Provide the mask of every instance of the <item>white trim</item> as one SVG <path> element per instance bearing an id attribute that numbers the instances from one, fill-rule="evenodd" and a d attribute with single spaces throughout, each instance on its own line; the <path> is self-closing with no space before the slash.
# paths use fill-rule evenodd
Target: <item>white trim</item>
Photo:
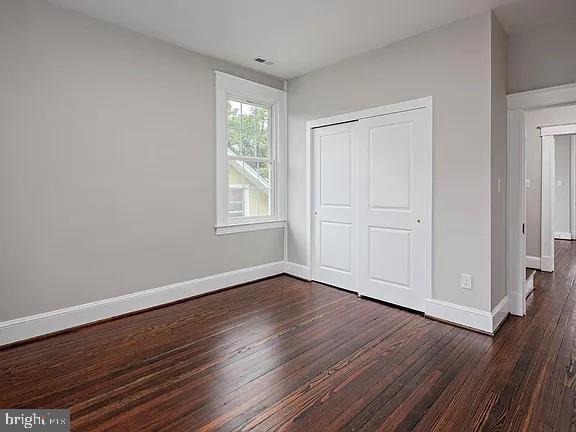
<path id="1" fill-rule="evenodd" d="M 307 266 L 287 261 L 285 264 L 285 273 L 305 280 L 310 281 L 311 279 L 311 269 Z"/>
<path id="2" fill-rule="evenodd" d="M 288 195 L 288 171 L 287 166 L 288 162 L 287 153 L 287 129 L 285 134 L 286 144 L 286 160 L 284 178 L 285 197 L 284 204 L 284 212 L 286 216 L 286 219 L 288 219 L 289 210 L 288 209 L 289 202 Z M 288 221 L 287 225 L 284 231 L 283 242 L 284 240 L 283 249 L 283 259 L 285 263 L 288 259 Z M 283 89 L 287 94 L 288 88 L 288 80 L 283 80 Z"/>
<path id="3" fill-rule="evenodd" d="M 541 256 L 540 265 L 540 271 L 547 272 L 554 272 L 554 257 L 552 256 Z"/>
<path id="4" fill-rule="evenodd" d="M 425 301 L 425 315 L 429 317 L 434 318 L 464 326 L 470 328 L 476 329 L 490 334 L 492 330 L 492 317 L 490 312 L 484 311 L 455 304 L 439 300 L 430 299 Z"/>
<path id="5" fill-rule="evenodd" d="M 522 110 L 540 108 L 548 106 L 567 104 L 574 103 L 576 100 L 576 83 L 552 87 L 507 95 L 508 110 Z"/>
<path id="6" fill-rule="evenodd" d="M 554 237 L 555 239 L 566 240 L 572 240 L 572 234 L 569 232 L 554 232 Z"/>
<path id="7" fill-rule="evenodd" d="M 527 298 L 534 289 L 534 277 L 535 273 L 533 272 L 532 271 L 530 277 L 526 280 L 525 285 L 525 297 Z"/>
<path id="8" fill-rule="evenodd" d="M 491 312 L 484 311 L 439 300 L 433 299 L 427 299 L 425 302 L 425 316 L 456 324 L 469 328 L 481 331 L 485 333 L 492 334 L 497 330 L 509 312 L 509 303 L 507 295 Z"/>
<path id="9" fill-rule="evenodd" d="M 420 109 L 425 109 L 428 113 L 429 134 L 432 148 L 433 144 L 433 97 L 429 96 L 423 98 L 372 108 L 307 121 L 306 126 L 306 247 L 306 266 L 312 269 L 312 228 L 314 221 L 313 211 L 314 207 L 312 189 L 312 144 L 313 140 L 312 133 L 314 128 L 328 126 L 340 123 L 349 122 L 372 117 Z M 429 182 L 427 194 L 426 213 L 429 223 L 427 237 L 430 241 L 427 245 L 427 281 L 426 298 L 432 298 L 432 247 L 433 239 L 432 235 L 433 225 L 432 215 L 433 197 L 433 188 L 432 181 Z M 430 150 L 430 175 L 433 180 L 433 151 Z"/>
<path id="10" fill-rule="evenodd" d="M 0 346 L 67 329 L 89 323 L 193 297 L 236 285 L 284 273 L 284 262 L 274 262 L 187 281 L 85 304 L 2 322 L 0 322 Z"/>
<path id="11" fill-rule="evenodd" d="M 541 259 L 540 257 L 526 256 L 525 263 L 528 268 L 540 270 L 541 266 Z M 524 280 L 525 278 L 525 273 L 524 275 Z"/>
<path id="12" fill-rule="evenodd" d="M 491 313 L 492 319 L 492 329 L 491 333 L 494 334 L 500 327 L 508 315 L 509 313 L 509 300 L 506 295 L 500 302 L 499 304 L 494 307 Z"/>
<path id="13" fill-rule="evenodd" d="M 401 102 L 398 103 L 355 111 L 322 118 L 308 121 L 307 124 L 307 129 L 309 129 L 342 123 L 373 117 L 402 112 L 431 107 L 432 103 L 432 96 Z"/>
<path id="14" fill-rule="evenodd" d="M 576 124 L 564 124 L 560 125 L 544 126 L 540 127 L 540 136 L 543 137 L 547 136 L 564 135 L 569 135 L 576 134 Z"/>
<path id="15" fill-rule="evenodd" d="M 555 140 L 554 135 L 546 135 L 542 137 L 542 162 L 541 166 L 542 170 L 541 191 L 541 267 L 541 271 L 554 272 L 554 234 L 553 227 L 554 217 L 555 187 Z"/>
<path id="16" fill-rule="evenodd" d="M 272 140 L 273 148 L 271 148 L 273 171 L 273 176 L 271 180 L 274 198 L 273 220 L 278 221 L 286 220 L 287 194 L 287 92 L 228 74 L 218 71 L 214 71 L 215 75 L 216 113 L 216 217 L 216 227 L 236 226 L 240 223 L 228 219 L 228 183 L 227 179 L 228 165 L 226 126 L 226 103 L 228 97 L 235 97 L 267 105 L 272 108 Z M 255 221 L 247 219 L 241 222 L 246 224 L 259 222 L 263 220 L 259 218 Z"/>
<path id="17" fill-rule="evenodd" d="M 524 284 L 525 276 L 525 234 L 525 159 L 523 142 L 525 134 L 525 117 L 523 111 L 508 111 L 507 116 L 507 248 L 507 260 L 509 268 L 507 272 L 507 295 L 510 301 L 509 303 L 510 313 L 519 316 L 525 316 Z"/>
<path id="18" fill-rule="evenodd" d="M 508 188 L 507 201 L 508 221 L 507 225 L 508 237 L 508 254 L 509 275 L 507 288 L 511 313 L 522 316 L 526 314 L 526 302 L 524 290 L 525 273 L 526 238 L 521 228 L 525 222 L 525 174 L 526 110 L 542 108 L 561 105 L 576 104 L 576 83 L 507 95 L 508 118 L 507 169 Z"/>
<path id="19" fill-rule="evenodd" d="M 277 221 L 276 219 L 272 221 L 261 221 L 245 223 L 232 224 L 220 226 L 215 226 L 215 231 L 216 235 L 224 235 L 245 232 L 274 229 L 286 228 L 287 224 L 284 220 Z"/>
<path id="20" fill-rule="evenodd" d="M 570 218 L 570 235 L 571 239 L 576 239 L 576 135 L 570 136 L 570 162 L 569 166 L 570 188 L 570 206 L 569 210 Z"/>

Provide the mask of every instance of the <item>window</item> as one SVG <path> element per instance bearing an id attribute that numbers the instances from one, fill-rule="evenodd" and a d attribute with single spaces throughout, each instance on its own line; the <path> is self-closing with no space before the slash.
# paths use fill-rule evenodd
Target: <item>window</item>
<path id="1" fill-rule="evenodd" d="M 286 142 L 286 92 L 216 71 L 217 143 L 217 215 L 216 234 L 222 234 L 259 229 L 279 228 L 285 226 Z"/>
<path id="2" fill-rule="evenodd" d="M 229 218 L 244 217 L 248 218 L 267 217 L 273 216 L 274 210 L 274 191 L 273 187 L 274 171 L 271 147 L 271 127 L 270 122 L 272 108 L 227 97 L 227 116 L 226 120 L 228 168 L 228 189 L 229 193 L 228 210 Z"/>

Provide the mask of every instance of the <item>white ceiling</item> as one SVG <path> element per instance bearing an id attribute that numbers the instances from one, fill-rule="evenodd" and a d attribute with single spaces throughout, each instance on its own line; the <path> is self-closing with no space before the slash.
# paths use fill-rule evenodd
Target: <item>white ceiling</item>
<path id="1" fill-rule="evenodd" d="M 494 12 L 507 33 L 511 35 L 528 31 L 538 26 L 547 24 L 565 19 L 576 18 L 576 0 L 523 0 L 508 3 L 496 8 Z"/>
<path id="2" fill-rule="evenodd" d="M 516 32 L 538 21 L 543 14 L 548 18 L 564 14 L 549 6 L 556 2 L 566 9 L 576 4 L 576 0 L 286 0 L 203 0 L 49 0 L 52 2 L 86 14 L 177 45 L 192 51 L 237 63 L 282 78 L 291 78 L 356 55 L 490 9 L 495 9 L 506 31 Z M 275 62 L 270 66 L 257 64 L 251 60 L 259 56 Z"/>

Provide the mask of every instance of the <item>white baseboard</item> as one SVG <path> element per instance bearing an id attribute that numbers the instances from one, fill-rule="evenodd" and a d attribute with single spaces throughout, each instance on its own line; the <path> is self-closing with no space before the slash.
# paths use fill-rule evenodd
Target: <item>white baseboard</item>
<path id="1" fill-rule="evenodd" d="M 492 319 L 492 329 L 491 333 L 494 334 L 499 328 L 510 312 L 508 296 L 505 296 L 499 303 L 499 304 L 495 306 L 491 313 Z"/>
<path id="2" fill-rule="evenodd" d="M 160 287 L 112 298 L 30 316 L 3 322 L 0 322 L 0 346 L 40 336 L 108 318 L 157 306 L 215 291 L 225 288 L 280 274 L 285 271 L 285 263 L 281 261 L 242 269 L 192 280 Z"/>
<path id="3" fill-rule="evenodd" d="M 449 322 L 490 334 L 494 334 L 509 312 L 508 296 L 506 297 L 490 312 L 476 309 L 447 302 L 439 300 L 431 299 L 425 300 L 425 315 L 429 317 Z"/>
<path id="4" fill-rule="evenodd" d="M 540 257 L 527 256 L 526 259 L 526 267 L 540 270 L 541 265 L 541 261 Z"/>
<path id="5" fill-rule="evenodd" d="M 554 238 L 556 239 L 565 240 L 572 240 L 572 234 L 569 232 L 555 232 L 554 234 Z"/>
<path id="6" fill-rule="evenodd" d="M 285 273 L 306 280 L 311 280 L 311 272 L 310 267 L 295 263 L 291 262 L 285 262 Z"/>
<path id="7" fill-rule="evenodd" d="M 294 263 L 281 261 L 233 271 L 151 289 L 121 296 L 30 316 L 11 320 L 0 323 L 0 346 L 64 330 L 97 321 L 158 306 L 208 293 L 229 287 L 285 273 L 307 280 L 311 279 L 310 267 Z M 496 330 L 509 312 L 508 298 L 506 296 L 491 313 L 439 300 L 430 299 L 425 301 L 425 314 L 430 317 L 457 324 L 491 334 Z"/>

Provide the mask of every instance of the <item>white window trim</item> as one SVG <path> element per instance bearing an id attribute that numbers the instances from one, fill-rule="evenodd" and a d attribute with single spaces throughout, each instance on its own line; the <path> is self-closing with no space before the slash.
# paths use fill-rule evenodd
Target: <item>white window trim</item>
<path id="1" fill-rule="evenodd" d="M 215 231 L 217 235 L 268 229 L 286 228 L 286 224 L 287 192 L 286 194 L 287 158 L 286 144 L 287 140 L 287 96 L 285 91 L 270 87 L 215 70 L 216 98 L 216 190 L 217 216 Z M 232 97 L 267 105 L 272 107 L 272 143 L 276 146 L 271 150 L 275 161 L 274 177 L 273 181 L 275 197 L 273 216 L 268 218 L 262 217 L 250 219 L 232 220 L 228 217 L 228 180 L 226 123 L 227 119 L 227 97 Z"/>

